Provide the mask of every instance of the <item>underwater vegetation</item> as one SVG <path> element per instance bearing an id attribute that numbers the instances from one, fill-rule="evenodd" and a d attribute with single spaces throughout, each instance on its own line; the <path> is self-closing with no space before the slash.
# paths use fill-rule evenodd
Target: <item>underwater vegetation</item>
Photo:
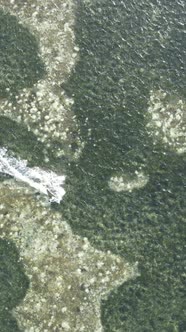
<path id="1" fill-rule="evenodd" d="M 75 31 L 79 52 L 79 59 L 66 86 L 66 90 L 74 99 L 73 109 L 79 122 L 85 146 L 78 162 L 72 163 L 67 173 L 69 188 L 62 207 L 63 214 L 76 232 L 87 237 L 96 246 L 104 250 L 108 249 L 132 261 L 138 260 L 141 274 L 136 280 L 129 281 L 112 294 L 102 305 L 102 319 L 105 332 L 122 331 L 141 332 L 150 331 L 181 332 L 185 331 L 185 305 L 183 296 L 185 276 L 185 232 L 186 222 L 185 195 L 185 154 L 179 155 L 172 147 L 161 142 L 155 143 L 145 127 L 148 121 L 146 117 L 151 90 L 162 89 L 170 96 L 173 91 L 181 98 L 185 98 L 184 85 L 185 79 L 184 60 L 185 48 L 183 24 L 185 6 L 182 2 L 168 3 L 164 1 L 146 1 L 140 2 L 132 1 L 80 1 L 77 9 Z M 150 181 L 142 188 L 127 192 L 114 192 L 107 186 L 114 173 L 131 177 L 137 171 L 146 173 Z"/>
<path id="2" fill-rule="evenodd" d="M 185 195 L 185 155 L 177 153 L 169 144 L 165 146 L 160 140 L 155 144 L 147 129 L 147 113 L 151 91 L 166 91 L 169 97 L 173 91 L 179 99 L 185 98 L 184 84 L 185 80 L 184 58 L 185 52 L 184 24 L 185 12 L 185 4 L 177 1 L 169 3 L 165 0 L 157 1 L 118 1 L 106 0 L 102 1 L 78 1 L 76 9 L 75 38 L 79 51 L 78 60 L 67 83 L 63 84 L 63 90 L 73 99 L 72 112 L 76 116 L 80 130 L 80 140 L 86 143 L 79 159 L 66 164 L 67 183 L 67 194 L 58 210 L 76 233 L 87 238 L 96 247 L 102 250 L 109 250 L 133 263 L 138 261 L 141 275 L 134 280 L 129 281 L 121 286 L 102 302 L 102 321 L 105 332 L 121 331 L 142 332 L 182 332 L 186 331 L 184 290 L 185 276 Z M 146 174 L 148 179 L 143 186 L 130 191 L 114 191 L 107 185 L 115 174 L 127 181 L 126 177 L 132 178 L 136 171 L 140 174 Z M 4 117 L 4 127 L 16 126 L 16 136 L 20 138 L 16 152 L 28 159 L 29 152 L 37 141 L 35 134 L 25 131 L 25 137 L 31 137 L 31 145 L 21 136 L 22 124 L 16 124 Z M 23 75 L 23 82 L 27 87 L 27 74 L 14 71 L 14 66 L 8 66 L 17 81 Z M 36 154 L 32 153 L 34 163 L 39 164 L 40 149 L 43 145 L 41 141 L 36 147 Z M 13 91 L 18 88 L 8 80 L 1 85 L 1 94 L 5 93 L 5 85 Z M 0 140 L 11 145 L 12 135 L 10 139 L 2 129 Z M 16 24 L 17 20 L 10 17 L 8 20 Z M 35 82 L 35 75 L 31 73 L 31 81 Z M 62 159 L 56 161 L 59 168 Z M 17 87 L 23 87 L 21 82 Z M 49 147 L 52 162 L 52 152 Z M 5 55 L 7 50 L 2 48 Z"/>
<path id="3" fill-rule="evenodd" d="M 45 74 L 45 70 L 44 65 L 40 58 L 38 54 L 39 53 L 38 44 L 36 39 L 30 32 L 28 28 L 22 26 L 18 21 L 16 17 L 7 13 L 0 9 L 0 97 L 4 97 L 9 96 L 10 92 L 15 93 L 24 88 L 32 86 L 35 82 Z"/>
<path id="4" fill-rule="evenodd" d="M 10 332 L 12 331 L 19 332 L 20 330 L 14 318 L 11 313 L 11 310 L 17 306 L 21 301 L 24 297 L 29 286 L 29 282 L 27 277 L 24 272 L 23 264 L 19 261 L 19 254 L 17 249 L 13 242 L 5 239 L 0 239 L 0 300 L 0 332 Z"/>
<path id="5" fill-rule="evenodd" d="M 9 150 L 13 150 L 15 154 L 20 155 L 23 159 L 27 159 L 31 164 L 40 165 L 44 159 L 44 155 L 43 151 L 44 147 L 42 143 L 38 142 L 37 138 L 32 132 L 28 132 L 27 128 L 23 125 L 18 124 L 14 121 L 6 117 L 2 116 L 0 118 L 0 146 L 8 148 Z"/>
<path id="6" fill-rule="evenodd" d="M 50 161 L 50 154 L 48 149 L 57 157 L 76 159 L 81 151 L 83 146 L 79 139 L 77 123 L 73 113 L 71 111 L 72 98 L 67 97 L 62 87 L 62 83 L 67 80 L 69 73 L 74 65 L 78 56 L 78 48 L 75 47 L 74 40 L 73 26 L 74 20 L 74 5 L 73 0 L 67 3 L 55 0 L 55 4 L 49 0 L 45 2 L 45 6 L 36 0 L 32 3 L 26 2 L 24 4 L 17 2 L 13 2 L 9 3 L 5 0 L 1 0 L 0 4 L 6 13 L 7 21 L 10 26 L 6 29 L 6 21 L 2 20 L 1 25 L 2 30 L 6 30 L 6 38 L 11 40 L 11 27 L 16 22 L 22 32 L 22 41 L 21 47 L 17 41 L 18 50 L 22 55 L 22 60 L 27 62 L 27 52 L 23 53 L 21 48 L 22 44 L 31 55 L 28 61 L 33 61 L 34 68 L 37 72 L 37 59 L 43 65 L 44 72 L 38 71 L 34 81 L 32 78 L 32 72 L 26 71 L 24 75 L 30 76 L 29 85 L 22 79 L 22 87 L 16 90 L 11 88 L 6 80 L 3 81 L 6 86 L 6 98 L 0 100 L 0 114 L 9 118 L 23 125 L 37 137 L 38 141 L 44 143 L 45 160 Z M 15 81 L 14 72 L 15 70 L 19 71 L 19 57 L 13 47 L 7 50 L 2 48 L 2 56 L 13 58 L 15 57 L 15 61 L 10 63 L 9 70 L 12 74 L 12 80 Z M 25 36 L 24 31 L 26 30 L 29 36 Z M 16 35 L 14 39 L 16 44 Z"/>
<path id="7" fill-rule="evenodd" d="M 13 311 L 20 327 L 25 331 L 71 331 L 76 332 L 88 330 L 90 332 L 99 331 L 103 331 L 101 320 L 101 299 L 105 298 L 112 289 L 120 285 L 127 280 L 137 275 L 137 264 L 134 266 L 129 264 L 122 258 L 109 252 L 102 252 L 91 246 L 87 238 L 83 238 L 72 233 L 71 229 L 62 217 L 61 213 L 55 211 L 45 204 L 41 197 L 37 198 L 33 195 L 30 187 L 23 187 L 13 179 L 0 183 L 0 223 L 1 237 L 10 239 L 16 244 L 19 251 L 20 259 L 24 265 L 25 273 L 29 276 L 30 286 L 25 297 Z M 6 273 L 4 266 L 2 271 Z"/>

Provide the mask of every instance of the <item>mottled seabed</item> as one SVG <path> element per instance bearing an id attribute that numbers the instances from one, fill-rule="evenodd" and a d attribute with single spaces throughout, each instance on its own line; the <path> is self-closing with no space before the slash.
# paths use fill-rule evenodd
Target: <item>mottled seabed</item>
<path id="1" fill-rule="evenodd" d="M 109 252 L 102 252 L 92 247 L 87 239 L 73 234 L 70 227 L 62 217 L 60 213 L 53 210 L 41 199 L 34 198 L 32 189 L 22 187 L 14 181 L 8 181 L 1 184 L 0 199 L 0 220 L 1 238 L 7 238 L 15 243 L 20 252 L 20 258 L 24 265 L 25 272 L 29 279 L 30 285 L 26 295 L 22 302 L 14 311 L 14 314 L 22 331 L 102 331 L 100 304 L 101 299 L 108 295 L 111 289 L 118 286 L 129 278 L 133 277 L 137 274 L 137 269 L 124 262 L 119 256 L 114 255 Z"/>
<path id="2" fill-rule="evenodd" d="M 185 123 L 185 23 L 186 7 L 182 1 L 126 1 L 116 0 L 63 2 L 59 1 L 46 1 L 44 5 L 37 1 L 1 1 L 0 5 L 7 14 L 1 12 L 2 32 L 0 41 L 4 43 L 2 55 L 7 58 L 7 51 L 14 50 L 3 68 L 0 85 L 0 106 L 1 122 L 0 143 L 13 150 L 18 156 L 28 159 L 31 164 L 56 169 L 67 176 L 65 201 L 55 211 L 45 206 L 42 198 L 34 197 L 14 183 L 2 183 L 3 197 L 3 236 L 11 238 L 19 249 L 26 271 L 30 271 L 35 257 L 39 268 L 33 273 L 27 272 L 29 279 L 33 280 L 22 303 L 15 311 L 20 325 L 30 328 L 37 317 L 37 306 L 28 313 L 33 295 L 35 303 L 44 299 L 43 303 L 48 303 L 49 298 L 55 301 L 51 280 L 55 280 L 54 287 L 59 287 L 57 276 L 47 272 L 47 266 L 53 266 L 53 252 L 57 263 L 56 274 L 61 273 L 59 253 L 55 247 L 56 242 L 68 257 L 68 250 L 62 247 L 65 243 L 57 237 L 62 230 L 73 243 L 83 243 L 87 249 L 86 259 L 97 252 L 105 261 L 120 255 L 121 271 L 131 272 L 129 265 L 122 265 L 127 260 L 133 267 L 138 260 L 140 275 L 116 288 L 100 303 L 102 288 L 92 280 L 92 287 L 83 278 L 82 293 L 74 289 L 77 308 L 67 301 L 67 305 L 62 308 L 65 319 L 62 329 L 70 329 L 68 305 L 81 316 L 80 295 L 86 293 L 90 309 L 92 299 L 96 296 L 94 309 L 97 313 L 97 320 L 88 320 L 106 332 L 186 332 L 184 287 L 185 279 L 185 194 L 185 148 L 186 144 Z M 21 226 L 25 235 L 19 238 L 13 225 L 24 223 L 22 217 L 14 219 L 12 211 L 10 223 L 8 210 L 4 210 L 10 200 L 12 206 L 24 204 L 25 209 L 34 209 L 39 225 L 30 211 L 27 218 L 28 222 Z M 52 237 L 45 245 L 51 256 L 36 250 L 38 243 L 33 241 L 35 256 L 30 257 L 23 240 L 29 237 L 29 228 L 31 233 L 29 240 L 32 247 L 32 239 Z M 49 317 L 47 304 L 42 306 L 48 318 L 43 324 L 58 324 L 58 308 Z M 81 263 L 76 261 L 79 276 L 72 273 L 72 280 L 86 276 L 86 267 L 78 270 Z M 44 291 L 40 282 L 36 291 L 37 277 L 42 279 L 49 292 Z M 24 35 L 24 40 L 11 38 L 11 30 L 16 30 L 16 36 Z M 63 258 L 63 262 L 72 271 L 73 263 L 69 263 Z M 41 210 L 47 217 L 40 219 Z M 33 328 L 41 328 L 38 321 Z M 41 256 L 47 264 L 43 267 Z M 53 215 L 57 221 L 56 227 Z M 106 254 L 109 249 L 112 253 Z"/>
<path id="3" fill-rule="evenodd" d="M 15 298 L 13 306 L 7 307 L 7 321 L 1 319 L 0 325 L 2 330 L 10 329 L 29 331 L 92 331 L 102 331 L 101 314 L 101 299 L 108 295 L 111 289 L 118 286 L 129 278 L 134 277 L 137 272 L 136 268 L 131 266 L 118 256 L 107 252 L 102 252 L 92 247 L 87 238 L 74 235 L 70 227 L 63 219 L 61 213 L 54 211 L 43 197 L 16 181 L 3 179 L 1 186 L 0 202 L 1 238 L 15 243 L 26 275 L 19 279 L 17 274 L 17 285 L 14 279 L 14 288 L 22 288 L 24 278 L 28 277 L 29 283 L 29 288 L 25 297 L 21 302 Z M 76 62 L 79 48 L 75 45 L 73 28 L 74 20 L 74 6 L 72 2 L 54 2 L 49 1 L 42 5 L 38 2 L 20 1 L 6 2 L 2 1 L 0 10 L 2 35 L 6 42 L 4 46 L 10 45 L 9 53 L 2 51 L 2 56 L 6 57 L 7 65 L 1 78 L 1 96 L 0 100 L 1 130 L 1 143 L 12 150 L 20 156 L 26 156 L 31 163 L 44 164 L 46 168 L 51 166 L 51 155 L 56 159 L 64 156 L 70 160 L 76 160 L 81 152 L 83 145 L 78 134 L 78 126 L 75 115 L 71 109 L 74 100 L 66 96 L 62 86 Z M 19 62 L 22 53 L 25 66 L 23 71 Z M 6 309 L 3 301 L 1 308 L 2 316 L 5 316 Z M 12 30 L 17 33 L 16 40 L 12 40 Z M 31 149 L 28 148 L 27 140 L 31 141 Z M 12 315 L 17 318 L 17 323 L 12 319 Z M 77 146 L 73 151 L 72 142 Z M 11 43 L 17 43 L 17 48 L 15 44 L 11 49 Z M 22 44 L 19 38 L 25 38 Z M 24 134 L 20 134 L 19 125 Z M 7 80 L 2 80 L 5 73 Z M 25 140 L 25 148 L 21 148 Z M 65 170 L 63 165 L 59 171 Z M 33 53 L 33 59 L 28 52 Z M 14 261 L 12 265 L 20 264 Z M 11 296 L 11 289 L 7 296 Z M 9 132 L 13 132 L 13 138 Z M 17 304 L 12 313 L 10 312 Z"/>
<path id="4" fill-rule="evenodd" d="M 45 147 L 45 161 L 50 161 L 47 152 L 48 148 L 53 151 L 54 155 L 58 157 L 65 155 L 72 158 L 77 158 L 82 148 L 82 144 L 79 139 L 78 130 L 75 114 L 71 112 L 71 106 L 73 103 L 73 98 L 68 98 L 62 87 L 64 82 L 68 78 L 72 68 L 75 64 L 78 57 L 78 48 L 75 44 L 73 28 L 74 22 L 74 6 L 72 1 L 61 1 L 57 2 L 45 1 L 44 5 L 37 1 L 1 1 L 0 4 L 4 11 L 1 15 L 1 20 L 4 21 L 4 39 L 11 45 L 11 43 L 17 43 L 17 49 L 15 44 L 9 50 L 9 54 L 2 54 L 2 58 L 6 57 L 3 62 L 7 62 L 5 72 L 3 75 L 7 77 L 6 81 L 1 86 L 1 93 L 2 97 L 0 101 L 1 107 L 0 114 L 12 119 L 18 123 L 26 125 L 29 131 L 33 132 L 40 142 L 44 143 Z M 16 39 L 12 41 L 11 37 L 13 30 L 17 34 Z M 76 150 L 72 152 L 72 144 L 76 142 Z M 15 71 L 11 70 L 13 66 L 17 67 Z M 23 63 L 19 63 L 21 55 Z M 24 62 L 28 63 L 27 67 Z M 26 66 L 22 69 L 23 64 Z M 31 81 L 31 73 L 33 77 Z"/>

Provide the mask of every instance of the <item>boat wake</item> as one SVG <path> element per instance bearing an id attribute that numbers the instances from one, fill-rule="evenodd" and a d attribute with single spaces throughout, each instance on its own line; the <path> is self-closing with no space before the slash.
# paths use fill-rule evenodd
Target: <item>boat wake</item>
<path id="1" fill-rule="evenodd" d="M 41 193 L 48 196 L 50 202 L 55 202 L 59 204 L 61 201 L 65 193 L 65 189 L 63 187 L 65 180 L 65 175 L 57 175 L 54 171 L 40 169 L 39 167 L 35 167 L 31 168 L 27 166 L 27 161 L 25 160 L 17 159 L 9 154 L 6 148 L 2 147 L 0 150 L 0 172 L 7 174 L 13 177 L 18 181 L 26 183 L 30 186 L 34 188 Z"/>

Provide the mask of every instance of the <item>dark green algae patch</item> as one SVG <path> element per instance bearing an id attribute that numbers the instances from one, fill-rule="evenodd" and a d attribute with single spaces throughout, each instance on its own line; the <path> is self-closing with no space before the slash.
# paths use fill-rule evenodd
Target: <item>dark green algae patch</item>
<path id="1" fill-rule="evenodd" d="M 28 87 L 32 87 L 39 79 L 45 75 L 45 68 L 44 64 L 39 55 L 39 49 L 37 40 L 30 32 L 28 28 L 19 23 L 16 17 L 0 9 L 0 98 L 9 98 L 11 93 L 15 95 L 21 89 Z"/>
<path id="2" fill-rule="evenodd" d="M 14 16 L 4 12 L 0 8 L 0 98 L 6 98 L 11 101 L 21 89 L 32 86 L 37 80 L 43 76 L 45 71 L 43 64 L 38 55 L 38 45 L 34 36 L 30 33 L 28 29 L 23 27 Z M 24 270 L 23 266 L 19 259 L 19 254 L 14 244 L 7 239 L 0 239 L 0 332 L 21 332 L 15 319 L 12 315 L 11 310 L 17 306 L 23 299 L 29 286 L 29 282 Z M 27 131 L 24 127 L 18 125 L 13 121 L 4 117 L 0 117 L 0 146 L 9 148 L 23 157 L 28 155 L 28 148 L 33 153 L 39 150 L 39 145 L 34 136 Z M 37 163 L 37 161 L 33 157 L 32 162 Z M 4 178 L 0 175 L 0 182 Z"/>
<path id="3" fill-rule="evenodd" d="M 61 206 L 52 206 L 60 210 L 75 232 L 83 236 L 87 236 L 93 245 L 103 250 L 108 249 L 132 262 L 138 261 L 141 275 L 135 280 L 129 281 L 111 294 L 108 299 L 102 302 L 102 320 L 105 332 L 123 331 L 136 332 L 186 332 L 184 286 L 186 273 L 184 249 L 185 243 L 185 156 L 176 154 L 160 145 L 154 146 L 145 129 L 146 122 L 145 113 L 149 96 L 149 90 L 162 88 L 170 92 L 175 91 L 181 96 L 185 96 L 184 88 L 185 76 L 184 64 L 185 44 L 183 22 L 185 7 L 181 2 L 131 1 L 107 1 L 78 2 L 75 29 L 77 43 L 80 49 L 80 58 L 65 88 L 67 93 L 73 97 L 75 102 L 73 108 L 81 128 L 81 136 L 86 145 L 78 163 L 67 164 L 67 193 Z M 19 66 L 14 68 L 19 56 L 16 46 L 23 42 L 17 40 L 12 42 L 11 32 L 7 37 L 0 22 L 3 39 L 1 50 L 4 55 L 0 59 L 7 59 L 7 39 L 13 47 L 9 49 L 10 54 L 16 54 L 5 67 L 14 79 L 12 84 L 7 74 L 7 80 L 0 84 L 0 94 L 6 97 L 8 87 L 14 95 L 20 89 L 31 85 L 43 76 L 43 69 L 38 73 L 37 67 L 44 68 L 36 54 L 31 64 L 30 53 L 36 43 L 30 39 L 25 52 L 25 69 L 22 73 Z M 19 155 L 28 159 L 30 153 L 31 165 L 42 165 L 42 146 L 37 143 L 36 138 L 23 127 L 3 117 L 1 129 L 0 144 L 10 148 Z M 149 182 L 144 188 L 128 193 L 115 193 L 108 188 L 108 181 L 114 172 L 132 173 L 140 167 L 149 177 Z M 10 296 L 10 310 L 19 303 L 19 299 L 24 296 L 27 286 L 24 274 L 19 272 L 20 266 L 10 249 L 10 270 L 14 271 L 18 282 L 13 284 L 12 291 L 16 293 L 22 283 L 26 285 L 19 298 L 13 295 L 13 303 Z M 10 325 L 15 332 L 18 327 L 8 311 L 4 311 L 5 305 L 2 305 L 0 326 L 3 331 L 11 331 Z M 0 12 L 5 23 L 13 27 L 17 26 L 18 36 L 20 27 L 15 19 Z M 168 31 L 168 36 L 164 44 L 158 37 Z M 153 4 L 159 13 L 156 19 L 152 17 Z M 56 160 L 56 166 L 62 164 L 62 160 Z M 27 41 L 28 31 L 23 31 Z M 14 134 L 18 138 L 12 143 Z M 5 297 L 7 289 L 3 286 Z"/>
<path id="4" fill-rule="evenodd" d="M 64 217 L 68 220 L 74 231 L 83 236 L 87 236 L 93 245 L 103 250 L 108 249 L 132 262 L 139 261 L 140 276 L 124 284 L 117 290 L 113 291 L 107 300 L 102 301 L 102 320 L 105 332 L 121 331 L 138 332 L 186 332 L 184 285 L 186 275 L 185 266 L 186 214 L 185 201 L 186 197 L 185 182 L 185 156 L 177 154 L 160 144 L 154 145 L 146 130 L 146 112 L 150 89 L 163 89 L 169 94 L 176 92 L 181 98 L 185 98 L 185 71 L 184 66 L 185 56 L 184 21 L 185 5 L 179 2 L 170 3 L 166 1 L 106 1 L 78 2 L 75 27 L 76 41 L 80 49 L 80 58 L 65 88 L 67 93 L 73 97 L 75 102 L 73 108 L 81 128 L 81 135 L 86 144 L 78 163 L 72 163 L 67 170 L 67 192 L 60 208 Z M 142 169 L 149 177 L 149 182 L 144 188 L 130 192 L 115 193 L 108 188 L 108 181 L 115 172 L 132 174 L 137 169 Z"/>
<path id="5" fill-rule="evenodd" d="M 16 17 L 4 12 L 0 8 L 0 98 L 6 98 L 13 104 L 16 95 L 21 89 L 30 87 L 45 75 L 45 68 L 43 63 L 39 56 L 39 50 L 37 41 L 27 28 L 23 27 L 18 21 Z M 29 282 L 24 270 L 23 266 L 19 259 L 19 254 L 16 247 L 12 241 L 0 238 L 0 332 L 20 332 L 18 325 L 11 312 L 23 299 L 29 286 Z M 0 146 L 4 147 L 13 152 L 15 156 L 28 160 L 29 166 L 46 166 L 44 159 L 44 145 L 37 140 L 36 136 L 27 130 L 26 126 L 19 124 L 12 120 L 0 115 Z M 48 154 L 52 162 L 50 166 L 56 168 L 59 163 L 49 150 Z M 0 181 L 3 181 L 6 177 L 0 173 Z"/>
<path id="6" fill-rule="evenodd" d="M 37 166 L 39 167 L 48 169 L 49 168 L 60 173 L 62 164 L 64 168 L 68 162 L 67 158 L 56 158 L 53 153 L 50 149 L 46 149 L 45 144 L 39 141 L 35 134 L 28 130 L 26 126 L 22 124 L 19 124 L 11 119 L 4 116 L 0 116 L 0 147 L 6 147 L 7 151 L 11 151 L 12 155 L 18 158 L 24 159 L 28 161 L 28 166 L 33 167 Z M 50 160 L 50 167 L 45 160 L 46 155 L 45 152 L 47 152 L 47 156 Z M 0 181 L 5 177 L 0 173 Z"/>
<path id="7" fill-rule="evenodd" d="M 0 332 L 20 332 L 20 330 L 15 319 L 12 315 L 11 310 L 17 306 L 22 300 L 25 296 L 27 290 L 29 286 L 29 281 L 24 271 L 23 265 L 20 260 L 18 251 L 13 242 L 5 239 L 0 239 Z"/>
<path id="8" fill-rule="evenodd" d="M 27 88 L 34 88 L 34 84 L 45 77 L 46 73 L 45 65 L 39 54 L 39 46 L 37 38 L 31 33 L 29 29 L 21 24 L 16 17 L 5 11 L 0 8 L 0 99 L 5 99 L 12 104 L 12 111 L 17 102 L 16 97 L 20 94 L 22 89 Z M 0 146 L 4 147 L 13 152 L 16 157 L 27 160 L 29 166 L 49 167 L 45 161 L 46 153 L 51 162 L 50 167 L 58 171 L 62 164 L 66 164 L 67 162 L 65 158 L 57 159 L 54 155 L 51 150 L 47 149 L 43 143 L 41 143 L 33 133 L 27 129 L 25 125 L 16 123 L 16 122 L 4 116 L 0 116 Z M 3 178 L 0 174 L 0 180 Z"/>
<path id="9" fill-rule="evenodd" d="M 44 77 L 46 73 L 44 64 L 39 54 L 39 48 L 37 39 L 31 33 L 28 28 L 19 23 L 18 19 L 9 13 L 0 9 L 0 99 L 5 99 L 12 104 L 12 108 L 13 108 L 16 96 L 23 88 L 31 88 L 40 79 Z M 32 166 L 43 166 L 44 162 L 44 145 L 37 140 L 36 136 L 27 130 L 26 126 L 19 124 L 12 120 L 3 116 L 0 116 L 0 145 L 14 152 L 18 156 L 23 159 L 27 159 L 31 167 Z"/>

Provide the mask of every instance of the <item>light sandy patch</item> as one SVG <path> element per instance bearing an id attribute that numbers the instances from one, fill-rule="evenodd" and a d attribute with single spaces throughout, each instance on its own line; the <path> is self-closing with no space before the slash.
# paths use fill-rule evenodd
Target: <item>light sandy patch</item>
<path id="1" fill-rule="evenodd" d="M 153 138 L 155 145 L 159 142 L 166 146 L 172 150 L 179 154 L 186 152 L 186 100 L 176 95 L 169 95 L 165 92 L 161 90 L 157 91 L 151 91 L 150 96 L 147 117 L 147 129 L 149 133 Z"/>
<path id="2" fill-rule="evenodd" d="M 25 272 L 30 280 L 30 287 L 25 298 L 21 304 L 14 310 L 14 314 L 18 321 L 20 328 L 26 332 L 41 332 L 62 331 L 78 332 L 85 331 L 94 332 L 103 331 L 101 320 L 101 299 L 106 298 L 111 289 L 120 285 L 127 280 L 137 275 L 137 266 L 131 266 L 121 258 L 109 252 L 102 252 L 92 247 L 87 239 L 73 234 L 68 224 L 61 218 L 61 214 L 47 208 L 42 200 L 34 199 L 32 191 L 28 188 L 20 187 L 12 180 L 0 184 L 0 233 L 2 238 L 8 238 L 14 241 L 19 250 L 20 256 L 25 268 Z"/>
<path id="3" fill-rule="evenodd" d="M 46 77 L 38 82 L 31 88 L 25 88 L 16 96 L 13 104 L 8 100 L 0 100 L 0 115 L 6 116 L 20 123 L 24 123 L 29 130 L 33 131 L 40 141 L 46 143 L 46 148 L 51 148 L 56 156 L 61 156 L 65 154 L 73 158 L 77 159 L 84 145 L 79 140 L 79 131 L 76 118 L 71 109 L 73 103 L 73 99 L 68 97 L 61 86 L 68 78 L 72 69 L 76 63 L 79 50 L 75 43 L 74 28 L 74 3 L 70 0 L 59 0 L 53 1 L 47 0 L 43 2 L 39 0 L 29 1 L 14 1 L 0 0 L 0 7 L 9 13 L 16 16 L 21 24 L 28 28 L 38 41 L 40 50 L 40 55 L 46 67 Z M 77 146 L 76 152 L 72 151 L 71 146 L 75 142 Z"/>
<path id="4" fill-rule="evenodd" d="M 108 184 L 111 190 L 118 192 L 124 191 L 128 191 L 130 192 L 134 190 L 134 189 L 138 189 L 142 188 L 147 184 L 149 179 L 147 175 L 140 171 L 136 171 L 132 177 L 130 174 L 119 174 L 111 177 Z"/>

